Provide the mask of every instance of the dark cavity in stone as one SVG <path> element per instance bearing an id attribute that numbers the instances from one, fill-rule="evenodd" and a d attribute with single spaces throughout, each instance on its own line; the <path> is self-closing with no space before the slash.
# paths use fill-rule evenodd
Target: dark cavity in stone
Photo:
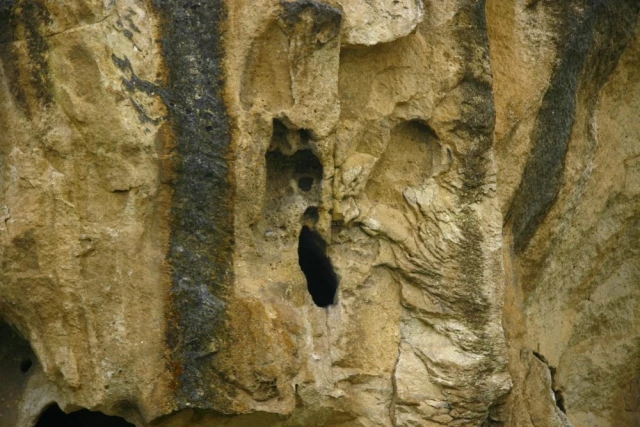
<path id="1" fill-rule="evenodd" d="M 26 373 L 29 371 L 33 364 L 32 360 L 29 358 L 27 358 L 22 360 L 20 365 L 20 369 L 22 373 Z"/>
<path id="2" fill-rule="evenodd" d="M 18 424 L 19 408 L 16 404 L 24 395 L 30 377 L 38 364 L 38 360 L 29 343 L 22 335 L 7 322 L 0 318 L 0 426 L 14 426 Z M 4 272 L 12 271 L 5 268 Z M 0 265 L 1 270 L 4 265 Z"/>
<path id="3" fill-rule="evenodd" d="M 559 390 L 553 390 L 555 398 L 556 404 L 556 405 L 560 410 L 561 411 L 566 414 L 566 410 L 564 402 L 564 398 L 561 391 Z"/>
<path id="4" fill-rule="evenodd" d="M 298 181 L 298 186 L 302 191 L 307 192 L 311 190 L 314 181 L 312 177 L 300 177 Z"/>
<path id="5" fill-rule="evenodd" d="M 101 412 L 91 411 L 84 409 L 67 414 L 62 411 L 58 405 L 54 403 L 47 408 L 41 415 L 37 422 L 35 427 L 82 427 L 86 426 L 97 427 L 135 427 L 134 424 L 128 422 L 123 418 L 115 416 L 109 416 Z"/>
<path id="6" fill-rule="evenodd" d="M 304 225 L 300 233 L 298 250 L 299 264 L 307 280 L 307 288 L 315 304 L 320 307 L 325 307 L 334 304 L 335 296 L 338 285 L 338 277 L 334 271 L 330 260 L 326 253 L 327 244 L 317 231 L 312 229 L 308 226 Z"/>

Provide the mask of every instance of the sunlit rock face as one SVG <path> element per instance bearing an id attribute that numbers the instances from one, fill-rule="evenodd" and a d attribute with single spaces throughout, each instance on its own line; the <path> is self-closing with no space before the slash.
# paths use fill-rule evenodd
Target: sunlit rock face
<path id="1" fill-rule="evenodd" d="M 640 100 L 640 36 L 638 29 L 639 3 L 632 1 L 595 2 L 583 1 L 556 3 L 542 1 L 516 5 L 490 0 L 486 5 L 496 110 L 495 147 L 500 208 L 505 219 L 504 234 L 506 289 L 504 324 L 509 348 L 510 370 L 514 386 L 509 396 L 507 425 L 634 426 L 640 422 L 639 358 L 640 354 L 640 268 L 640 201 L 638 189 L 640 142 L 640 127 L 636 117 Z M 545 399 L 557 404 L 557 410 L 544 410 L 539 406 Z M 548 373 L 538 367 L 547 364 Z"/>
<path id="2" fill-rule="evenodd" d="M 156 14 L 142 2 L 67 1 L 63 2 L 8 1 L 0 5 L 0 208 L 1 226 L 0 317 L 27 341 L 36 356 L 20 397 L 0 400 L 3 425 L 32 426 L 44 407 L 55 401 L 65 410 L 94 408 L 138 420 L 160 416 L 170 408 L 165 355 L 168 292 L 170 285 L 166 261 L 169 231 L 167 210 L 172 192 L 166 166 L 171 147 L 167 110 L 158 90 L 164 86 L 165 70 L 158 40 Z"/>
<path id="3" fill-rule="evenodd" d="M 554 2 L 530 1 L 194 0 L 13 0 L 0 5 L 0 384 L 0 426 L 45 426 L 63 422 L 147 426 L 637 426 L 640 422 L 640 124 L 640 60 L 639 5 L 635 0 Z"/>

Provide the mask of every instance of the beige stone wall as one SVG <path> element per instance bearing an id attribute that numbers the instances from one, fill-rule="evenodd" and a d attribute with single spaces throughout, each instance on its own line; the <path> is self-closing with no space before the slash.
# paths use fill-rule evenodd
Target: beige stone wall
<path id="1" fill-rule="evenodd" d="M 237 128 L 235 296 L 246 308 L 254 334 L 240 334 L 239 354 L 255 344 L 257 334 L 263 353 L 235 370 L 248 406 L 268 411 L 311 413 L 329 425 L 346 420 L 355 425 L 400 425 L 456 422 L 474 426 L 487 416 L 488 408 L 509 389 L 501 316 L 503 276 L 501 261 L 501 220 L 495 197 L 495 170 L 491 148 L 492 106 L 486 35 L 468 23 L 482 19 L 482 7 L 465 2 L 404 8 L 399 19 L 388 9 L 368 27 L 362 27 L 369 7 L 356 1 L 343 8 L 342 21 L 330 21 L 340 13 L 328 6 L 299 7 L 293 24 L 282 16 L 280 2 L 234 2 L 229 16 L 227 71 L 230 109 Z M 329 243 L 329 254 L 340 280 L 337 303 L 325 310 L 314 306 L 305 288 L 305 279 L 298 265 L 298 236 L 307 207 L 319 208 L 318 229 Z M 307 193 L 296 182 L 307 171 L 277 170 L 273 158 L 305 153 L 316 156 L 323 167 Z M 273 381 L 272 399 L 259 404 L 265 385 Z M 367 33 L 369 38 L 360 42 L 355 35 Z M 390 28 L 403 28 L 390 36 Z"/>
<path id="2" fill-rule="evenodd" d="M 634 426 L 640 423 L 640 256 L 640 59 L 639 7 L 635 1 L 453 1 L 267 0 L 187 1 L 145 0 L 74 1 L 15 0 L 0 5 L 0 385 L 0 426 L 33 426 L 44 408 L 56 401 L 66 413 L 85 408 L 123 417 L 139 426 Z M 333 303 L 319 308 L 306 286 L 339 279 Z M 315 271 L 303 272 L 304 256 L 312 258 Z"/>
<path id="3" fill-rule="evenodd" d="M 638 240 L 640 209 L 634 183 L 639 173 L 633 164 L 640 151 L 640 133 L 635 118 L 640 97 L 638 86 L 638 5 L 629 1 L 596 6 L 586 3 L 560 7 L 542 2 L 532 5 L 488 1 L 487 9 L 497 116 L 495 136 L 501 204 L 506 220 L 505 237 L 513 245 L 512 218 L 517 193 L 527 191 L 521 183 L 541 126 L 550 113 L 562 114 L 562 97 L 575 103 L 571 117 L 564 117 L 566 153 L 562 163 L 562 177 L 554 199 L 524 251 L 505 245 L 507 280 L 505 307 L 505 327 L 510 350 L 510 371 L 515 384 L 509 399 L 507 425 L 631 426 L 640 423 L 638 383 L 639 332 Z M 570 62 L 562 55 L 582 64 L 574 73 L 575 82 L 555 79 Z M 545 114 L 545 104 L 555 84 L 573 86 L 564 96 L 553 100 Z M 559 401 L 566 415 L 557 409 L 541 409 L 543 401 Z M 540 168 L 539 174 L 551 174 L 548 168 Z M 564 132 L 557 126 L 546 132 Z M 526 203 L 537 204 L 534 195 Z M 539 194 L 545 189 L 538 187 L 533 190 Z"/>
<path id="4" fill-rule="evenodd" d="M 88 407 L 130 415 L 139 412 L 148 419 L 164 413 L 163 356 L 167 281 L 163 273 L 167 239 L 166 208 L 170 189 L 162 184 L 162 161 L 165 149 L 164 106 L 155 95 L 128 86 L 137 79 L 155 82 L 161 79 L 161 58 L 156 40 L 156 21 L 149 7 L 141 2 L 70 1 L 66 2 L 18 2 L 10 26 L 5 23 L 0 51 L 0 163 L 1 257 L 0 312 L 3 320 L 13 325 L 31 344 L 38 361 L 20 401 L 20 414 L 14 425 L 29 425 L 45 405 L 55 400 L 64 408 Z M 135 408 L 117 406 L 124 401 Z"/>

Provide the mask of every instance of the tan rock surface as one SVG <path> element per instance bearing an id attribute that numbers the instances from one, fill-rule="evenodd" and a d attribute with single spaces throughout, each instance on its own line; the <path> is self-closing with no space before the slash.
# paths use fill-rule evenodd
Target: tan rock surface
<path id="1" fill-rule="evenodd" d="M 129 87 L 134 79 L 159 81 L 161 59 L 154 34 L 156 22 L 144 4 L 75 1 L 65 7 L 32 2 L 18 3 L 13 19 L 13 34 L 3 31 L 0 74 L 0 153 L 2 168 L 0 204 L 3 210 L 0 310 L 3 319 L 13 325 L 29 341 L 38 358 L 27 384 L 15 425 L 29 425 L 46 404 L 56 400 L 62 408 L 90 407 L 135 418 L 152 418 L 166 412 L 166 394 L 163 390 L 165 302 L 168 285 L 163 272 L 167 232 L 165 208 L 170 190 L 162 187 L 160 166 L 164 148 L 162 125 L 167 111 L 154 95 Z M 50 384 L 43 387 L 44 375 Z"/>
<path id="2" fill-rule="evenodd" d="M 510 369 L 515 385 L 507 405 L 510 411 L 508 425 L 567 425 L 565 419 L 548 417 L 554 410 L 531 407 L 532 396 L 546 380 L 532 368 L 540 363 L 528 355 L 525 360 L 517 354 L 529 354 L 532 348 L 549 367 L 556 404 L 562 409 L 573 426 L 634 426 L 640 422 L 637 361 L 639 349 L 638 286 L 640 206 L 631 182 L 638 176 L 632 164 L 640 149 L 640 133 L 635 118 L 640 95 L 638 84 L 638 5 L 634 2 L 614 2 L 603 4 L 584 2 L 561 6 L 539 1 L 531 5 L 507 4 L 498 1 L 487 4 L 496 100 L 496 140 L 501 206 L 508 220 L 504 232 L 511 242 L 505 246 L 508 271 L 505 325 L 510 351 Z M 555 57 L 550 70 L 524 59 L 517 70 L 508 59 L 517 56 L 525 58 Z M 505 14 L 520 23 L 507 32 L 502 22 Z M 540 45 L 531 44 L 530 33 L 544 27 L 546 35 L 535 39 Z M 525 77 L 535 69 L 536 79 Z M 515 45 L 509 40 L 528 40 Z M 544 402 L 535 398 L 538 407 Z"/>
<path id="3" fill-rule="evenodd" d="M 640 422 L 640 126 L 636 116 L 640 108 L 640 4 L 632 0 L 604 2 L 500 1 L 223 0 L 195 1 L 149 0 L 73 1 L 13 0 L 0 4 L 0 385 L 0 426 L 33 426 L 52 402 L 68 413 L 84 408 L 122 417 L 138 426 L 637 426 Z"/>

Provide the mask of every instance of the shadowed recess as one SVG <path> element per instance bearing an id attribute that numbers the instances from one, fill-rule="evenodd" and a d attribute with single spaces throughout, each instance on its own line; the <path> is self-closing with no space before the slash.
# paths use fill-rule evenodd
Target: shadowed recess
<path id="1" fill-rule="evenodd" d="M 18 403 L 24 394 L 30 377 L 39 365 L 38 359 L 32 349 L 28 340 L 8 323 L 0 319 L 0 427 L 17 425 L 19 407 Z"/>
<path id="2" fill-rule="evenodd" d="M 315 304 L 320 307 L 326 307 L 334 303 L 336 291 L 338 286 L 338 278 L 334 271 L 330 260 L 326 253 L 327 244 L 321 236 L 316 231 L 305 225 L 300 232 L 298 250 L 299 264 L 306 278 L 308 290 Z"/>
<path id="3" fill-rule="evenodd" d="M 35 426 L 36 427 L 82 427 L 86 426 L 97 427 L 134 427 L 134 424 L 128 422 L 123 418 L 115 416 L 110 416 L 101 412 L 91 411 L 84 409 L 67 414 L 63 412 L 57 404 L 52 404 L 42 413 Z"/>

